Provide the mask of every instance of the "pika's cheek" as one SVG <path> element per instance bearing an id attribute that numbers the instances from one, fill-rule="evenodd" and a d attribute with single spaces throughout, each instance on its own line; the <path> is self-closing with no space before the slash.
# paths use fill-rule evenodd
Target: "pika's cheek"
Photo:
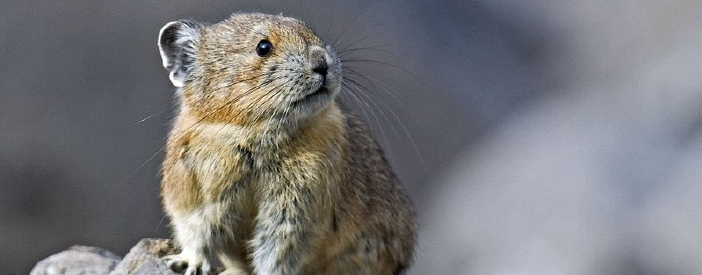
<path id="1" fill-rule="evenodd" d="M 280 89 L 269 89 L 260 91 L 249 96 L 242 97 L 242 99 L 239 103 L 239 107 L 243 110 L 247 110 L 251 111 L 253 110 L 257 110 L 256 113 L 259 113 L 263 111 L 268 110 L 276 106 L 276 102 L 281 93 Z"/>

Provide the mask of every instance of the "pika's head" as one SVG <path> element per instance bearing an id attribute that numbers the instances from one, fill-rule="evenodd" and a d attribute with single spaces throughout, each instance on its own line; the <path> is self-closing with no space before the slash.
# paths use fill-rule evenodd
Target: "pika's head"
<path id="1" fill-rule="evenodd" d="M 279 123 L 299 121 L 312 116 L 332 105 L 341 85 L 341 66 L 334 51 L 319 38 L 301 21 L 280 15 L 253 14 L 234 14 L 228 19 L 216 24 L 207 25 L 191 21 L 176 21 L 166 24 L 160 31 L 158 43 L 164 67 L 170 72 L 169 79 L 178 89 L 184 108 L 204 121 L 246 124 L 273 120 Z"/>

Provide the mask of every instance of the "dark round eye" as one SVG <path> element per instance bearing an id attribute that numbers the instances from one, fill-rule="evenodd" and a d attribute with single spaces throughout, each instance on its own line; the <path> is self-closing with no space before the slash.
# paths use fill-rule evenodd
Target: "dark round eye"
<path id="1" fill-rule="evenodd" d="M 272 49 L 273 46 L 271 42 L 267 40 L 264 39 L 259 42 L 256 48 L 256 51 L 259 56 L 263 57 L 269 54 Z"/>

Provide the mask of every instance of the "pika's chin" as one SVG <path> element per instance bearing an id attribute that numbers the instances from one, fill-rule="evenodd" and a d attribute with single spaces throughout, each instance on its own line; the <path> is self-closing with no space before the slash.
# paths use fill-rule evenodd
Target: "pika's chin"
<path id="1" fill-rule="evenodd" d="M 292 118 L 303 120 L 315 115 L 332 104 L 339 90 L 338 84 L 336 87 L 332 86 L 322 86 L 301 98 L 294 101 L 291 104 L 290 114 Z"/>

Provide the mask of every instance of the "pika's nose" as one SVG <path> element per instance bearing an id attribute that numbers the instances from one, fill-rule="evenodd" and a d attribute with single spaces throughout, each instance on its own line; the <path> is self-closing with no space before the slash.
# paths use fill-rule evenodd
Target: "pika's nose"
<path id="1" fill-rule="evenodd" d="M 325 78 L 326 78 L 328 68 L 326 62 L 326 60 L 323 59 L 319 60 L 313 68 L 312 71 L 321 75 Z"/>
<path id="2" fill-rule="evenodd" d="M 310 50 L 309 60 L 313 63 L 311 65 L 313 73 L 321 74 L 323 83 L 326 82 L 326 78 L 328 73 L 327 56 L 327 52 L 324 48 L 317 46 L 313 46 Z"/>

